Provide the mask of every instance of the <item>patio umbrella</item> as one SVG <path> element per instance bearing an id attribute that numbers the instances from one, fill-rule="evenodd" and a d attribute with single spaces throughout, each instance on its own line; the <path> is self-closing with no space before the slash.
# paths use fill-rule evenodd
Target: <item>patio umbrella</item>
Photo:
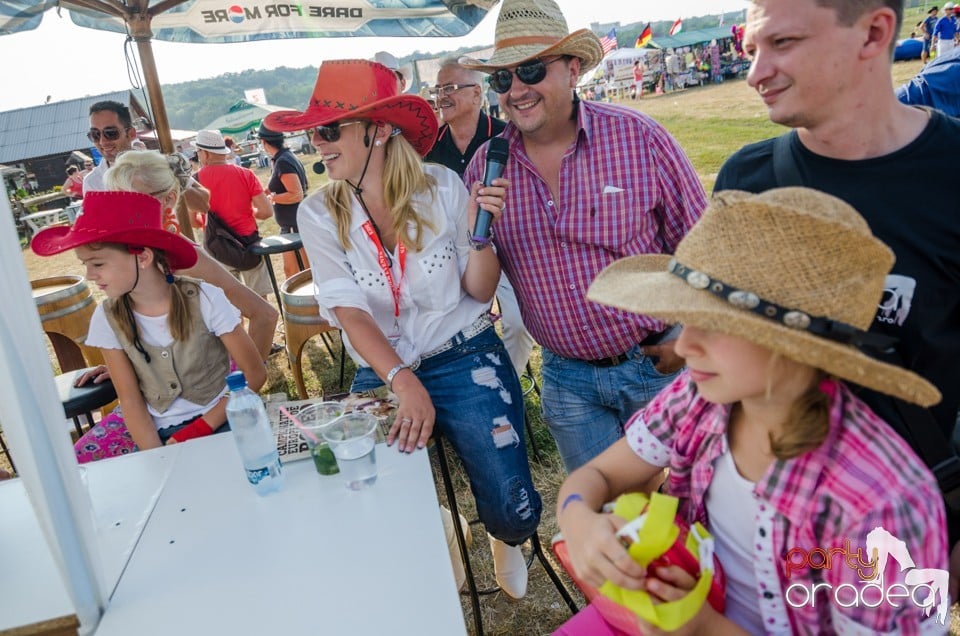
<path id="1" fill-rule="evenodd" d="M 453 37 L 467 35 L 499 0 L 405 0 L 388 2 L 380 0 L 344 0 L 319 4 L 271 4 L 231 5 L 220 0 L 0 0 L 0 35 L 38 28 L 44 12 L 53 8 L 67 8 L 74 23 L 83 27 L 125 33 L 136 43 L 162 152 L 170 153 L 173 149 L 167 117 L 151 45 L 151 39 L 192 43 L 227 43 L 277 39 L 332 37 Z"/>
<path id="2" fill-rule="evenodd" d="M 88 494 L 80 482 L 72 446 L 64 431 L 63 416 L 41 334 L 41 327 L 6 197 L 0 197 L 0 295 L 8 306 L 19 309 L 0 313 L 0 381 L 6 389 L 0 404 L 0 422 L 17 455 L 17 466 L 81 624 L 81 635 L 94 632 L 116 581 L 105 572 L 98 550 Z M 169 128 L 151 48 L 151 38 L 188 42 L 238 42 L 268 39 L 350 36 L 461 36 L 476 26 L 497 0 L 345 0 L 318 5 L 280 4 L 247 8 L 214 0 L 0 0 L 0 35 L 37 28 L 47 9 L 68 8 L 76 25 L 127 33 L 137 44 L 161 148 L 165 152 L 173 151 Z"/>

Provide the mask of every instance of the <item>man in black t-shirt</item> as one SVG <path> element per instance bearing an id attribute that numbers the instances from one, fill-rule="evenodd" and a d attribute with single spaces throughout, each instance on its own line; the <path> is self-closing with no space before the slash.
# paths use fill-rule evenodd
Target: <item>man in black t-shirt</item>
<path id="1" fill-rule="evenodd" d="M 900 338 L 892 359 L 934 382 L 943 394 L 943 401 L 928 412 L 910 413 L 882 396 L 865 392 L 861 397 L 911 444 L 928 464 L 935 463 L 914 430 L 919 421 L 939 429 L 944 445 L 953 438 L 960 401 L 960 215 L 954 182 L 929 178 L 931 174 L 955 161 L 955 150 L 960 144 L 960 120 L 899 103 L 894 96 L 891 77 L 892 51 L 902 18 L 902 0 L 877 0 L 862 6 L 858 16 L 845 0 L 754 0 L 748 11 L 743 50 L 754 59 L 747 80 L 766 103 L 771 120 L 795 129 L 784 137 L 748 145 L 732 156 L 721 169 L 714 189 L 736 189 L 757 192 L 783 185 L 806 185 L 834 195 L 852 204 L 866 219 L 875 235 L 891 247 L 897 257 L 872 329 Z M 951 526 L 951 596 L 957 598 L 957 575 L 960 571 L 960 515 L 947 508 Z"/>

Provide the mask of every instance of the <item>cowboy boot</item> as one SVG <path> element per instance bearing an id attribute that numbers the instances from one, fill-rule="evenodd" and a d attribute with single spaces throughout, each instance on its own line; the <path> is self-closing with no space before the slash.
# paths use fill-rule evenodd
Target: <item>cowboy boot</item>
<path id="1" fill-rule="evenodd" d="M 462 590 L 466 581 L 466 577 L 464 565 L 459 547 L 456 538 L 452 515 L 449 509 L 444 506 L 440 506 L 440 512 L 455 580 L 458 591 Z M 471 540 L 470 530 L 469 525 L 463 515 L 459 515 L 461 526 L 464 530 L 464 536 L 467 547 L 469 547 Z"/>
<path id="2" fill-rule="evenodd" d="M 488 534 L 493 555 L 495 578 L 497 583 L 501 590 L 513 599 L 520 599 L 524 597 L 527 589 L 528 575 L 526 562 L 520 546 L 511 546 L 499 540 Z"/>

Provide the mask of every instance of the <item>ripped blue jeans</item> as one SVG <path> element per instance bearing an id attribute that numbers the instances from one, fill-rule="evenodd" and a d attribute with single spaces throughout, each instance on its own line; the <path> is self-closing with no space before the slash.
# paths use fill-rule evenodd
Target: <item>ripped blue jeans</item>
<path id="1" fill-rule="evenodd" d="M 476 503 L 479 518 L 492 536 L 511 545 L 519 545 L 535 532 L 541 515 L 542 502 L 532 482 L 525 444 L 523 399 L 518 379 L 501 340 L 492 327 L 465 341 L 461 335 L 453 336 L 457 343 L 451 349 L 423 360 L 415 372 L 431 397 L 436 411 L 436 424 L 464 465 Z M 384 384 L 369 367 L 360 367 L 350 391 L 365 391 Z"/>

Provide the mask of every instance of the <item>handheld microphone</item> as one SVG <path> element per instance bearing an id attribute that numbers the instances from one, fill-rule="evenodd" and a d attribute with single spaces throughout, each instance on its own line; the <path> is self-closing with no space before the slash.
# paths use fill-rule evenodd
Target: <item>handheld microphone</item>
<path id="1" fill-rule="evenodd" d="M 322 161 L 317 161 L 312 165 L 312 169 L 314 173 L 318 174 L 323 174 L 325 171 L 325 166 Z"/>
<path id="2" fill-rule="evenodd" d="M 501 177 L 509 156 L 509 145 L 506 139 L 499 137 L 492 137 L 490 141 L 487 151 L 483 185 L 488 187 L 494 179 Z M 491 213 L 479 208 L 472 236 L 473 240 L 483 242 L 490 240 L 490 226 L 493 218 Z"/>

